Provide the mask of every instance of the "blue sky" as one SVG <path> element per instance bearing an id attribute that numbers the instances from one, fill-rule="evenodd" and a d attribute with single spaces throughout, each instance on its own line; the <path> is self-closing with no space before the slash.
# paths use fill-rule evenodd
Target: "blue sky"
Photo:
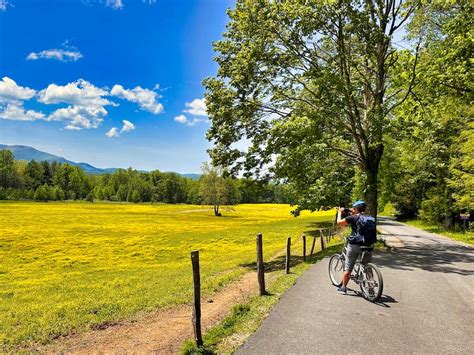
<path id="1" fill-rule="evenodd" d="M 74 161 L 84 161 L 99 167 L 133 167 L 139 169 L 184 172 L 198 172 L 202 163 L 209 159 L 205 150 L 211 146 L 204 137 L 209 124 L 205 111 L 201 82 L 204 77 L 216 74 L 217 66 L 213 61 L 212 41 L 220 39 L 227 23 L 226 8 L 233 7 L 234 1 L 226 0 L 27 0 L 0 0 L 0 143 L 29 145 Z"/>

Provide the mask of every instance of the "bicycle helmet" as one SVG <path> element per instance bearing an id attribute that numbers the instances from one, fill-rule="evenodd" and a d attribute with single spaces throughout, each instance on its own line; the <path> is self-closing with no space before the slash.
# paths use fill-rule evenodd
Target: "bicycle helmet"
<path id="1" fill-rule="evenodd" d="M 362 206 L 366 206 L 366 205 L 365 201 L 361 200 L 356 200 L 358 201 L 354 202 L 353 207 L 356 208 Z"/>

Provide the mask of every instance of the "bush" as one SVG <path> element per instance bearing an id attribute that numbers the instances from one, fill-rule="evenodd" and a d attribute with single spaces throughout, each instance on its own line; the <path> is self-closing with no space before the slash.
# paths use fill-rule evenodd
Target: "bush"
<path id="1" fill-rule="evenodd" d="M 133 190 L 133 193 L 131 195 L 131 202 L 137 203 L 140 202 L 141 198 L 140 197 L 140 192 L 139 194 L 138 190 Z"/>
<path id="2" fill-rule="evenodd" d="M 420 218 L 423 220 L 436 223 L 441 222 L 445 219 L 446 215 L 446 202 L 443 196 L 433 195 L 426 199 L 421 203 L 421 207 L 419 213 Z"/>
<path id="3" fill-rule="evenodd" d="M 37 189 L 34 195 L 34 199 L 37 201 L 47 201 L 51 199 L 51 192 L 49 186 L 45 184 L 37 188 Z"/>

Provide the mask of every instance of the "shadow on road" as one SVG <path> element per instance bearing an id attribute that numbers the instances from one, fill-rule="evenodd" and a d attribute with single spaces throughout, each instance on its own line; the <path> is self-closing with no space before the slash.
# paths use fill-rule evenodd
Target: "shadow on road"
<path id="1" fill-rule="evenodd" d="M 441 246 L 431 244 L 427 245 L 423 245 L 417 244 L 417 246 L 412 246 L 408 245 L 402 248 L 393 250 L 391 258 L 385 258 L 381 257 L 377 258 L 377 265 L 390 268 L 408 271 L 415 269 L 420 269 L 433 272 L 453 273 L 466 276 L 474 275 L 474 271 L 462 268 L 459 264 L 465 263 L 466 264 L 474 263 L 474 254 L 472 248 L 460 245 L 448 245 L 444 244 Z"/>
<path id="2" fill-rule="evenodd" d="M 384 294 L 383 294 L 380 299 L 376 302 L 371 302 L 375 305 L 380 306 L 386 308 L 391 308 L 389 304 L 390 303 L 399 303 L 394 298 L 388 295 Z M 363 294 L 359 291 L 349 287 L 346 289 L 350 292 L 345 296 L 355 297 L 359 297 L 365 301 Z"/>

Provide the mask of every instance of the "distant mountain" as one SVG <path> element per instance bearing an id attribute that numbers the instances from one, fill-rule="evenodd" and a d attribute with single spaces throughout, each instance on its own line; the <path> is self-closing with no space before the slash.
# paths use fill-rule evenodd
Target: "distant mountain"
<path id="1" fill-rule="evenodd" d="M 181 176 L 194 180 L 199 180 L 199 179 L 201 176 L 201 174 L 191 173 L 187 173 L 185 174 L 180 174 Z"/>
<path id="2" fill-rule="evenodd" d="M 67 163 L 73 166 L 77 166 L 83 169 L 86 173 L 93 174 L 99 174 L 115 172 L 116 168 L 107 168 L 105 169 L 97 168 L 87 163 L 82 162 L 78 163 L 70 161 L 62 157 L 57 156 L 52 154 L 40 151 L 34 148 L 28 146 L 18 145 L 6 145 L 0 144 L 0 150 L 6 149 L 11 150 L 14 156 L 15 160 L 22 160 L 29 161 L 33 160 L 38 161 L 43 161 L 63 163 Z"/>
<path id="3" fill-rule="evenodd" d="M 44 152 L 28 146 L 18 145 L 8 145 L 0 144 L 0 150 L 8 149 L 8 150 L 12 151 L 15 160 L 22 160 L 29 161 L 33 160 L 38 161 L 44 161 L 53 162 L 55 161 L 62 164 L 67 163 L 73 166 L 77 166 L 83 169 L 86 173 L 91 174 L 97 174 L 112 173 L 118 169 L 116 168 L 104 168 L 104 169 L 95 167 L 87 163 L 81 162 L 79 163 L 73 162 L 62 157 L 57 156 L 49 153 Z M 200 176 L 199 174 L 189 173 L 191 174 L 178 174 L 191 179 L 198 180 Z"/>

